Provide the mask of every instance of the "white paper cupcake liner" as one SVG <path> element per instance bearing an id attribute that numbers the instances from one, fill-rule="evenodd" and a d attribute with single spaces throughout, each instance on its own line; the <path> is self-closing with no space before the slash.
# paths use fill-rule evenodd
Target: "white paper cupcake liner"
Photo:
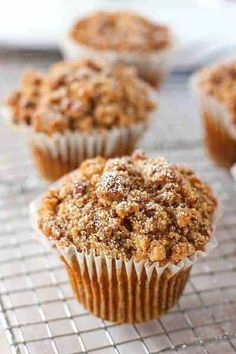
<path id="1" fill-rule="evenodd" d="M 143 122 L 132 126 L 119 128 L 114 128 L 107 132 L 103 133 L 95 133 L 87 134 L 76 132 L 66 131 L 62 134 L 56 133 L 50 136 L 44 133 L 35 133 L 32 128 L 25 126 L 21 128 L 28 142 L 34 146 L 46 151 L 54 158 L 60 157 L 65 162 L 71 161 L 80 162 L 85 159 L 94 157 L 100 155 L 107 157 L 112 156 L 120 148 L 121 151 L 132 142 L 134 146 L 147 128 Z"/>
<path id="2" fill-rule="evenodd" d="M 64 58 L 71 60 L 74 60 L 84 58 L 92 58 L 98 60 L 106 60 L 114 64 L 120 64 L 133 65 L 138 68 L 138 70 L 144 77 L 146 76 L 152 78 L 156 73 L 159 77 L 163 78 L 170 72 L 174 65 L 176 61 L 177 56 L 179 47 L 177 44 L 177 40 L 172 36 L 170 45 L 166 48 L 157 50 L 150 53 L 146 52 L 121 52 L 113 50 L 102 50 L 94 49 L 88 46 L 81 44 L 73 39 L 68 33 L 62 40 L 60 45 Z"/>
<path id="3" fill-rule="evenodd" d="M 96 132 L 88 133 L 75 132 L 68 130 L 63 133 L 55 133 L 50 136 L 44 133 L 39 132 L 35 132 L 33 128 L 27 125 L 21 124 L 17 125 L 12 123 L 11 115 L 9 109 L 5 108 L 2 111 L 5 123 L 19 131 L 28 143 L 50 154 L 54 158 L 60 157 L 64 162 L 79 163 L 85 159 L 94 157 L 98 155 L 109 157 L 113 155 L 113 153 L 119 150 L 123 151 L 131 144 L 134 146 L 143 135 L 149 123 L 154 117 L 156 113 L 156 110 L 150 114 L 149 122 L 142 122 L 125 127 L 116 128 L 100 133 Z"/>
<path id="4" fill-rule="evenodd" d="M 78 252 L 74 244 L 67 247 L 63 247 L 56 241 L 49 241 L 38 227 L 38 211 L 40 207 L 43 196 L 40 196 L 30 204 L 30 216 L 32 225 L 40 241 L 49 245 L 61 256 L 65 258 L 69 265 L 72 265 L 74 259 L 76 258 L 82 270 L 86 265 L 90 277 L 92 278 L 95 264 L 96 275 L 97 273 L 98 277 L 101 273 L 101 265 L 104 259 L 107 269 L 107 273 L 111 276 L 112 268 L 112 258 L 108 257 L 103 251 L 97 256 L 94 250 L 88 252 L 86 251 Z M 154 270 L 157 274 L 159 278 L 166 269 L 173 275 L 180 271 L 191 267 L 195 263 L 210 253 L 218 244 L 218 243 L 214 235 L 215 231 L 215 226 L 219 218 L 219 208 L 215 214 L 215 220 L 213 234 L 211 238 L 205 246 L 204 251 L 197 250 L 192 256 L 183 258 L 183 260 L 176 264 L 169 262 L 164 266 L 160 266 L 158 262 L 150 264 L 144 261 L 136 261 L 133 257 L 129 260 L 115 259 L 115 269 L 118 270 L 124 267 L 128 278 L 130 274 L 133 267 L 139 280 L 144 269 L 148 280 L 150 281 Z M 52 188 L 60 186 L 63 182 L 63 178 L 52 185 Z"/>

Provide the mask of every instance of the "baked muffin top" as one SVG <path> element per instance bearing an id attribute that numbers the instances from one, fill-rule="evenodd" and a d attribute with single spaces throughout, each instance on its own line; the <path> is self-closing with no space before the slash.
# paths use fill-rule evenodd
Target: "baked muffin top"
<path id="1" fill-rule="evenodd" d="M 154 23 L 144 17 L 134 13 L 122 11 L 112 12 L 97 12 L 78 21 L 73 27 L 70 33 L 70 36 L 79 43 L 98 49 L 105 50 L 147 52 L 154 51 L 167 47 L 170 43 L 170 34 L 169 29 L 165 26 Z"/>
<path id="2" fill-rule="evenodd" d="M 66 177 L 62 186 L 48 191 L 44 197 L 40 207 L 38 224 L 44 235 L 52 241 L 56 241 L 62 246 L 75 245 L 78 251 L 95 250 L 98 255 L 103 250 L 108 256 L 129 260 L 132 256 L 136 261 L 158 262 L 161 266 L 169 262 L 177 263 L 197 250 L 203 250 L 205 245 L 211 237 L 214 212 L 218 203 L 209 186 L 203 182 L 187 167 L 169 164 L 164 158 L 149 159 L 141 151 L 137 151 L 130 157 L 115 158 L 106 160 L 100 157 L 84 161 L 74 173 Z"/>
<path id="3" fill-rule="evenodd" d="M 205 94 L 212 96 L 227 106 L 228 110 L 232 113 L 233 121 L 236 125 L 236 60 L 234 60 L 221 64 L 215 65 L 211 67 L 205 68 L 198 73 L 199 86 Z"/>
<path id="4" fill-rule="evenodd" d="M 49 70 L 47 74 L 43 74 L 32 71 L 24 74 L 22 78 L 20 89 L 14 92 L 7 98 L 6 102 L 10 110 L 14 124 L 22 124 L 31 125 L 35 131 L 45 133 L 50 135 L 56 132 L 63 132 L 67 130 L 87 132 L 98 131 L 105 131 L 115 127 L 120 127 L 147 121 L 149 117 L 149 113 L 154 109 L 155 105 L 151 99 L 149 86 L 141 80 L 138 76 L 135 68 L 123 66 L 112 67 L 111 65 L 105 62 L 90 60 L 81 60 L 70 62 L 64 61 L 53 65 Z"/>

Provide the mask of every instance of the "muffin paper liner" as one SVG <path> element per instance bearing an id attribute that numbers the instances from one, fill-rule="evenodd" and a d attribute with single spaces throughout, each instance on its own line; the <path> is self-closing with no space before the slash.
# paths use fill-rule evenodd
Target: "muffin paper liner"
<path id="1" fill-rule="evenodd" d="M 200 84 L 200 80 L 201 74 L 195 74 L 191 81 L 192 89 L 199 102 L 201 114 L 202 114 L 205 131 L 205 144 L 208 151 L 210 155 L 218 164 L 226 167 L 230 167 L 236 160 L 236 126 L 232 122 L 232 115 L 225 104 L 219 101 L 215 98 L 210 95 L 205 94 L 201 89 Z"/>
<path id="2" fill-rule="evenodd" d="M 148 81 L 154 80 L 157 75 L 157 81 L 161 81 L 170 71 L 173 67 L 175 63 L 179 47 L 176 40 L 173 35 L 169 46 L 150 53 L 146 52 L 134 52 L 130 51 L 121 52 L 113 50 L 101 50 L 92 48 L 76 41 L 68 34 L 61 40 L 61 50 L 65 58 L 72 60 L 84 58 L 91 58 L 99 60 L 107 60 L 113 64 L 123 64 L 136 66 L 141 76 L 146 77 Z"/>
<path id="3" fill-rule="evenodd" d="M 144 122 L 137 123 L 126 127 L 114 128 L 108 131 L 99 133 L 99 132 L 86 133 L 74 132 L 68 130 L 63 133 L 55 133 L 50 136 L 44 133 L 36 132 L 29 126 L 21 124 L 21 125 L 12 124 L 8 109 L 5 112 L 5 121 L 19 131 L 25 139 L 30 145 L 33 158 L 38 171 L 42 176 L 50 181 L 54 181 L 67 173 L 78 167 L 81 162 L 86 159 L 98 156 L 111 157 L 126 155 L 130 154 L 134 149 L 137 143 L 144 133 L 147 127 L 148 123 Z M 154 111 L 150 116 L 150 121 L 154 115 Z M 8 111 L 8 117 L 6 114 Z"/>
<path id="4" fill-rule="evenodd" d="M 52 137 L 42 133 L 38 133 L 31 135 L 30 132 L 27 132 L 30 142 L 33 157 L 40 174 L 47 179 L 52 181 L 56 179 L 78 167 L 80 163 L 86 159 L 95 157 L 100 155 L 106 157 L 106 158 L 130 154 L 134 149 L 138 141 L 141 137 L 146 129 L 145 123 L 140 123 L 128 127 L 114 128 L 105 133 L 98 133 L 86 134 L 67 131 L 62 134 L 55 133 Z"/>
<path id="5" fill-rule="evenodd" d="M 99 134 L 100 133 L 94 133 L 88 134 L 76 132 L 66 131 L 62 134 L 56 133 L 50 136 L 44 133 L 35 133 L 30 127 L 24 127 L 23 130 L 24 134 L 30 143 L 46 151 L 54 158 L 61 157 L 64 162 L 71 161 L 81 162 L 82 160 L 100 155 L 109 157 L 113 155 L 117 148 L 120 148 L 121 150 L 131 143 L 131 141 L 135 143 L 140 137 L 146 129 L 146 126 L 143 122 L 132 126 L 119 128 L 114 128 L 107 132 Z"/>
<path id="6" fill-rule="evenodd" d="M 96 254 L 95 250 L 78 252 L 75 245 L 64 247 L 57 241 L 49 241 L 37 226 L 38 216 L 38 212 L 42 199 L 42 195 L 30 204 L 30 210 L 32 225 L 41 241 L 45 242 L 52 247 L 63 261 L 68 272 L 74 292 L 80 302 L 94 314 L 107 320 L 118 322 L 142 322 L 153 318 L 157 318 L 175 304 L 180 296 L 183 290 L 189 275 L 192 265 L 207 254 L 218 245 L 214 235 L 205 246 L 204 251 L 196 251 L 192 256 L 184 258 L 183 260 L 176 264 L 169 263 L 164 266 L 160 266 L 158 262 L 150 263 L 143 261 L 135 261 L 134 257 L 129 260 L 119 259 L 114 259 L 108 256 L 103 252 Z M 61 179 L 52 186 L 58 187 L 62 183 L 63 179 Z"/>

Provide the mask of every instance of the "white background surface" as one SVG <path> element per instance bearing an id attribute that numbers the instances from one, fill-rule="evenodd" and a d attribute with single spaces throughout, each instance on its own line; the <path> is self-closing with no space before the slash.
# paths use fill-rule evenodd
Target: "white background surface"
<path id="1" fill-rule="evenodd" d="M 236 5 L 227 5 L 231 2 L 216 0 L 142 0 L 105 0 L 92 0 L 88 1 L 80 0 L 43 0 L 39 1 L 33 0 L 23 0 L 19 1 L 13 0 L 0 0 L 0 44 L 6 44 L 11 46 L 44 47 L 53 47 L 57 46 L 57 41 L 73 19 L 85 13 L 89 10 L 96 8 L 129 8 L 138 10 L 145 14 L 149 15 L 158 20 L 166 22 L 174 28 L 182 42 L 188 44 L 194 41 L 204 40 L 205 41 L 213 40 L 223 45 L 230 43 L 235 42 L 235 29 Z M 225 6 L 220 5 L 225 2 Z"/>

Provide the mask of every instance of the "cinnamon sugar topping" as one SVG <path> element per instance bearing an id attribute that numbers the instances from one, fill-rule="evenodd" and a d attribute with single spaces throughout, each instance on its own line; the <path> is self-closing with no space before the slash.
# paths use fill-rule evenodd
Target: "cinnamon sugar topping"
<path id="1" fill-rule="evenodd" d="M 203 69 L 200 73 L 200 87 L 206 94 L 214 97 L 221 102 L 226 105 L 229 110 L 232 114 L 232 122 L 236 124 L 236 60 L 234 60 L 223 64 L 215 65 L 212 67 Z"/>
<path id="2" fill-rule="evenodd" d="M 90 46 L 97 49 L 104 50 L 129 51 L 144 52 L 155 51 L 167 47 L 170 43 L 170 34 L 168 28 L 165 26 L 158 25 L 141 16 L 134 13 L 122 11 L 120 12 L 106 12 L 98 12 L 92 15 L 78 21 L 72 29 L 71 34 L 72 38 L 82 44 Z"/>
<path id="3" fill-rule="evenodd" d="M 211 237 L 212 231 L 213 216 L 217 202 L 210 188 L 204 183 L 190 170 L 186 167 L 168 164 L 165 159 L 152 159 L 147 157 L 142 153 L 135 152 L 132 157 L 125 157 L 106 160 L 99 157 L 95 159 L 85 161 L 73 174 L 65 179 L 63 186 L 48 191 L 43 200 L 39 213 L 39 227 L 47 237 L 58 241 L 63 245 L 74 244 L 79 251 L 94 249 L 98 254 L 102 251 L 113 257 L 128 259 L 133 257 L 137 260 L 156 261 L 163 265 L 170 261 L 176 263 L 198 250 L 203 250 L 205 245 Z"/>
<path id="4" fill-rule="evenodd" d="M 154 109 L 155 105 L 149 96 L 150 92 L 148 86 L 139 79 L 134 68 L 120 66 L 114 68 L 107 63 L 90 60 L 81 60 L 73 62 L 61 62 L 52 66 L 48 73 L 44 75 L 33 72 L 28 72 L 23 75 L 20 89 L 14 92 L 8 97 L 7 102 L 12 114 L 14 123 L 31 125 L 38 132 L 43 132 L 50 135 L 56 132 L 63 132 L 66 130 L 77 130 L 85 132 L 90 132 L 94 130 L 104 131 L 115 127 L 128 126 L 135 123 L 148 121 L 149 113 Z"/>

